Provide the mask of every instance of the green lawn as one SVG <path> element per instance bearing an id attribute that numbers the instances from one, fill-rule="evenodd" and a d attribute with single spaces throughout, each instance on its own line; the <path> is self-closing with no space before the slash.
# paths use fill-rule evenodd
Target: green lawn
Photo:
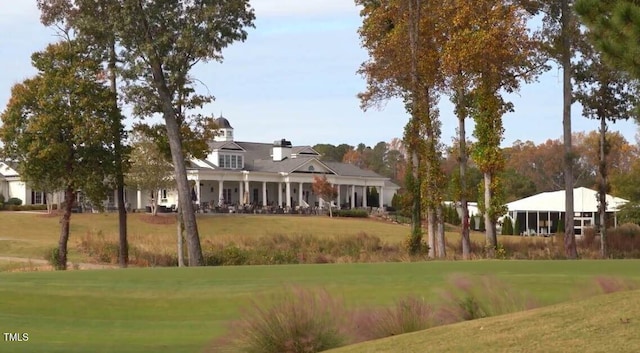
<path id="1" fill-rule="evenodd" d="M 594 275 L 616 275 L 640 279 L 640 261 L 474 261 L 470 262 L 431 262 L 409 263 L 258 266 L 231 267 L 138 269 L 56 272 L 0 273 L 0 332 L 28 332 L 30 341 L 19 343 L 0 342 L 0 352 L 200 352 L 215 337 L 224 334 L 228 320 L 238 317 L 240 309 L 253 298 L 280 291 L 289 284 L 325 288 L 335 295 L 343 297 L 349 307 L 376 304 L 389 304 L 405 294 L 417 294 L 435 298 L 437 288 L 442 286 L 447 276 L 454 273 L 493 274 L 507 283 L 529 292 L 547 304 L 568 300 Z"/>

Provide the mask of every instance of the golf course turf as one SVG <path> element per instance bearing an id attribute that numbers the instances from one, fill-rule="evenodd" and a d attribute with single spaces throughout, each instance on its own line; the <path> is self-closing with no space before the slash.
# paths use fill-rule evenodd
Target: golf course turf
<path id="1" fill-rule="evenodd" d="M 439 291 L 451 274 L 492 275 L 519 290 L 527 291 L 545 305 L 572 300 L 595 276 L 604 275 L 640 279 L 640 260 L 578 261 L 488 261 L 299 265 L 192 268 L 163 268 L 54 272 L 0 273 L 0 332 L 28 333 L 29 340 L 25 342 L 0 342 L 0 352 L 201 352 L 214 338 L 224 334 L 229 320 L 238 318 L 242 309 L 251 301 L 284 290 L 291 285 L 323 288 L 344 300 L 348 306 L 387 305 L 408 293 L 436 299 Z"/>

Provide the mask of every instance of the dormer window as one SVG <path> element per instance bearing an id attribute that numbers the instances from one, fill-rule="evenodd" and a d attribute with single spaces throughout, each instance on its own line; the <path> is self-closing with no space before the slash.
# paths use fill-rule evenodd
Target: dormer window
<path id="1" fill-rule="evenodd" d="M 220 130 L 220 134 L 221 136 L 225 136 L 225 131 L 224 130 Z"/>
<path id="2" fill-rule="evenodd" d="M 244 165 L 243 164 L 243 156 L 239 155 L 231 154 L 219 154 L 218 161 L 218 167 L 226 169 L 243 169 Z"/>

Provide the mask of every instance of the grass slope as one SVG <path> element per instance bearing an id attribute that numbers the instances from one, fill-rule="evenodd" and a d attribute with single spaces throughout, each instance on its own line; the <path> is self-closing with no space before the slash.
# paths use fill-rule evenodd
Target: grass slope
<path id="1" fill-rule="evenodd" d="M 56 272 L 0 273 L 0 332 L 29 332 L 29 341 L 18 343 L 0 342 L 0 352 L 200 352 L 215 337 L 224 334 L 228 320 L 237 318 L 243 306 L 262 295 L 279 292 L 288 285 L 325 288 L 338 297 L 343 297 L 349 306 L 377 304 L 388 305 L 405 294 L 416 294 L 433 298 L 451 273 L 493 274 L 514 287 L 530 292 L 547 304 L 567 300 L 592 277 L 598 275 L 615 275 L 640 279 L 639 261 L 476 261 L 472 262 L 439 262 L 360 264 L 306 265 L 141 269 Z"/>
<path id="2" fill-rule="evenodd" d="M 389 223 L 372 219 L 346 218 L 331 218 L 324 216 L 268 215 L 223 215 L 199 214 L 197 219 L 202 243 L 214 239 L 226 241 L 232 241 L 241 237 L 255 237 L 279 235 L 310 235 L 318 237 L 338 237 L 358 234 L 363 232 L 371 236 L 377 236 L 384 242 L 398 244 L 405 239 L 409 231 L 409 226 Z M 59 217 L 44 214 L 20 212 L 0 212 L 0 222 L 4 230 L 0 237 L 0 256 L 10 256 L 42 259 L 45 251 L 57 245 L 59 234 Z M 175 251 L 175 224 L 151 224 L 145 221 L 149 215 L 136 213 L 128 215 L 128 237 L 130 245 L 157 251 Z M 118 222 L 116 213 L 104 213 L 100 214 L 73 214 L 71 220 L 71 231 L 69 245 L 71 262 L 90 262 L 87 258 L 74 249 L 82 237 L 89 233 L 94 235 L 101 234 L 106 238 L 114 241 L 118 241 Z M 484 235 L 473 232 L 472 239 L 479 242 L 484 242 Z M 459 239 L 459 234 L 448 231 L 447 236 L 451 239 Z M 174 215 L 157 215 L 164 219 L 173 220 Z M 516 241 L 521 241 L 523 237 L 503 237 Z"/>
<path id="3" fill-rule="evenodd" d="M 309 235 L 324 237 L 355 235 L 361 232 L 378 237 L 387 242 L 400 242 L 407 234 L 408 230 L 406 226 L 365 219 L 332 218 L 321 216 L 314 217 L 271 215 L 205 215 L 198 216 L 199 231 L 202 241 L 221 238 L 230 241 L 239 237 L 253 237 L 277 235 Z M 32 213 L 0 212 L 0 222 L 3 226 L 4 231 L 0 238 L 0 256 L 16 256 L 42 259 L 45 250 L 57 245 L 60 226 L 58 217 Z M 128 230 L 130 245 L 174 250 L 175 246 L 175 224 L 151 224 L 144 221 L 149 215 L 131 213 L 128 217 Z M 71 261 L 87 261 L 81 255 L 74 251 L 74 245 L 87 233 L 97 234 L 102 233 L 106 238 L 117 241 L 118 237 L 118 228 L 117 213 L 105 213 L 103 214 L 74 214 L 71 219 L 71 228 L 70 241 Z M 175 217 L 172 215 L 160 215 L 156 217 Z"/>
<path id="4" fill-rule="evenodd" d="M 570 302 L 529 311 L 455 324 L 369 342 L 328 351 L 332 353 L 387 353 L 396 352 L 411 353 L 434 352 L 525 352 L 529 353 L 570 352 L 592 353 L 601 352 L 640 352 L 640 291 L 632 291 L 599 296 L 585 300 Z"/>

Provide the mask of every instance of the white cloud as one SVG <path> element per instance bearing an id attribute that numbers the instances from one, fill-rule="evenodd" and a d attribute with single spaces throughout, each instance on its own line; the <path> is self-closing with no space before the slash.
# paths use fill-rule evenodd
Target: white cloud
<path id="1" fill-rule="evenodd" d="M 257 17 L 275 17 L 298 16 L 330 16 L 359 13 L 359 9 L 353 0 L 254 0 L 250 3 L 255 9 Z"/>

